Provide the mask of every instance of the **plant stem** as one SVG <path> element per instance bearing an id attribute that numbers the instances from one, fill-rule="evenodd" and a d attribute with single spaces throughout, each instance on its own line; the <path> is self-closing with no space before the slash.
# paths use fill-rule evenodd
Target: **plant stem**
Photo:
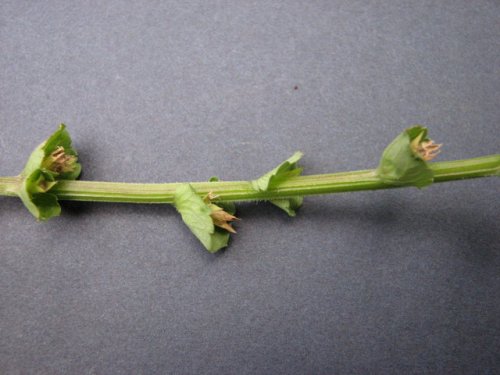
<path id="1" fill-rule="evenodd" d="M 11 177 L 0 177 L 0 196 L 17 196 L 17 192 L 19 189 L 22 182 L 22 180 L 20 176 L 13 176 Z"/>
<path id="2" fill-rule="evenodd" d="M 198 194 L 203 196 L 211 192 L 218 196 L 220 201 L 236 201 L 269 200 L 297 196 L 314 195 L 354 191 L 371 190 L 404 187 L 385 184 L 378 178 L 375 169 L 358 171 L 293 177 L 284 182 L 277 188 L 264 192 L 258 192 L 254 190 L 250 181 L 191 182 L 191 184 Z M 51 191 L 61 200 L 115 202 L 138 203 L 172 203 L 175 191 L 181 183 L 129 183 L 86 181 L 60 181 Z M 500 154 L 469 159 L 431 163 L 435 183 L 448 181 L 500 175 Z M 20 177 L 0 177 L 0 195 L 15 196 L 22 181 Z"/>

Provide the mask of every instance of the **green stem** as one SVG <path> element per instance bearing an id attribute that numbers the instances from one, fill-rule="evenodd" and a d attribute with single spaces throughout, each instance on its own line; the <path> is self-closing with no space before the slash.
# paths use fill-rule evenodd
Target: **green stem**
<path id="1" fill-rule="evenodd" d="M 430 165 L 434 172 L 434 182 L 441 182 L 491 176 L 500 176 L 500 154 L 486 156 L 468 159 L 443 162 L 430 163 Z"/>
<path id="2" fill-rule="evenodd" d="M 0 177 L 0 196 L 18 196 L 17 192 L 19 191 L 22 180 L 20 176 L 14 176 L 10 177 Z"/>
<path id="3" fill-rule="evenodd" d="M 267 200 L 296 196 L 315 195 L 353 191 L 372 190 L 402 187 L 385 184 L 377 177 L 375 169 L 358 171 L 293 177 L 284 182 L 277 188 L 264 192 L 256 192 L 249 181 L 193 182 L 192 187 L 201 195 L 205 195 L 211 192 L 219 196 L 221 201 L 234 201 Z M 144 183 L 127 183 L 88 181 L 61 181 L 51 191 L 62 200 L 113 202 L 142 203 L 172 203 L 175 191 L 181 183 L 162 183 L 156 184 Z M 431 163 L 430 165 L 434 172 L 434 183 L 457 180 L 500 175 L 500 154 L 470 159 Z M 21 182 L 21 177 L 0 177 L 0 195 L 16 196 Z"/>
<path id="4" fill-rule="evenodd" d="M 203 196 L 211 192 L 218 196 L 221 201 L 240 201 L 267 200 L 292 196 L 331 193 L 339 191 L 350 191 L 380 188 L 381 184 L 372 170 L 368 171 L 362 171 L 321 175 L 314 175 L 291 178 L 280 185 L 279 189 L 270 190 L 266 192 L 258 192 L 254 190 L 250 181 L 193 182 L 190 184 L 199 194 Z M 181 183 L 151 184 L 132 184 L 97 182 L 69 181 L 60 184 L 55 192 L 61 199 L 142 203 L 173 203 L 174 193 Z"/>

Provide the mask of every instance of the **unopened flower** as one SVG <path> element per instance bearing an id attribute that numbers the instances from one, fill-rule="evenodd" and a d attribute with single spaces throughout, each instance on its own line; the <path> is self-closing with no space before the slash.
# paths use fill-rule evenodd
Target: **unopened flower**
<path id="1" fill-rule="evenodd" d="M 212 211 L 210 215 L 213 221 L 214 225 L 224 229 L 231 233 L 236 233 L 236 232 L 229 222 L 240 220 L 235 216 L 225 211 L 220 207 L 214 204 L 210 204 L 210 208 Z"/>
<path id="2" fill-rule="evenodd" d="M 423 139 L 426 132 L 421 132 L 411 143 L 411 148 L 414 154 L 421 159 L 425 161 L 429 161 L 434 159 L 441 151 L 440 149 L 443 144 L 436 144 L 433 140 L 427 139 Z"/>
<path id="3" fill-rule="evenodd" d="M 240 220 L 235 216 L 230 213 L 226 212 L 223 208 L 215 204 L 211 203 L 211 201 L 219 197 L 212 192 L 209 192 L 203 199 L 204 203 L 208 205 L 211 210 L 210 216 L 214 224 L 215 225 L 226 230 L 231 233 L 236 233 L 236 232 L 229 222 Z"/>
<path id="4" fill-rule="evenodd" d="M 437 144 L 433 142 L 435 141 L 430 140 L 429 141 L 423 142 L 420 145 L 418 152 L 421 156 L 423 160 L 429 161 L 433 159 L 441 152 L 440 147 L 441 149 L 442 144 Z"/>
<path id="5" fill-rule="evenodd" d="M 57 174 L 64 173 L 73 172 L 76 167 L 77 157 L 66 153 L 64 147 L 58 146 L 51 154 L 44 159 L 42 166 L 52 172 L 59 173 Z"/>

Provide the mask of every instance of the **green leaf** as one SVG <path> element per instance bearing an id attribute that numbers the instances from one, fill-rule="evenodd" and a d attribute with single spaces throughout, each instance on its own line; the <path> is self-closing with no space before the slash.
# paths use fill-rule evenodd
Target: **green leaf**
<path id="1" fill-rule="evenodd" d="M 271 200 L 270 202 L 285 211 L 288 215 L 292 217 L 296 216 L 296 210 L 302 205 L 303 201 L 303 197 L 291 197 L 293 198 Z"/>
<path id="2" fill-rule="evenodd" d="M 77 178 L 81 171 L 81 166 L 77 161 L 77 152 L 72 146 L 72 142 L 69 134 L 66 130 L 64 124 L 61 124 L 58 130 L 32 152 L 21 174 L 23 180 L 20 190 L 18 194 L 24 204 L 35 217 L 40 220 L 46 220 L 52 217 L 59 215 L 61 210 L 56 195 L 50 193 L 50 190 L 61 180 L 73 180 Z"/>
<path id="3" fill-rule="evenodd" d="M 212 210 L 209 205 L 197 194 L 190 184 L 181 184 L 176 190 L 174 196 L 174 205 L 180 214 L 184 222 L 205 247 L 208 251 L 212 253 L 216 252 L 222 248 L 227 246 L 230 234 L 226 231 L 215 226 L 211 216 Z"/>
<path id="4" fill-rule="evenodd" d="M 291 177 L 300 175 L 302 171 L 302 168 L 298 168 L 296 164 L 300 160 L 303 155 L 301 152 L 296 152 L 289 158 L 272 170 L 268 172 L 259 178 L 252 181 L 252 185 L 255 190 L 260 191 L 267 191 L 268 189 L 276 187 L 280 183 Z"/>
<path id="5" fill-rule="evenodd" d="M 46 220 L 52 217 L 60 215 L 61 209 L 56 196 L 48 192 L 54 185 L 53 176 L 45 174 L 42 170 L 38 169 L 33 171 L 30 176 L 24 178 L 18 194 L 25 206 L 30 212 L 34 216 L 39 220 Z"/>
<path id="6" fill-rule="evenodd" d="M 420 126 L 415 126 L 406 130 L 396 137 L 387 147 L 383 153 L 376 173 L 383 182 L 392 185 L 403 186 L 414 186 L 421 188 L 429 185 L 433 182 L 434 174 L 428 164 L 419 153 L 419 149 L 421 145 L 431 141 L 427 137 L 427 128 Z"/>
<path id="7" fill-rule="evenodd" d="M 252 186 L 256 191 L 263 192 L 278 187 L 280 183 L 284 182 L 291 177 L 297 176 L 301 174 L 302 168 L 297 167 L 297 163 L 303 155 L 301 152 L 297 152 L 272 170 L 257 179 L 252 181 Z M 302 197 L 289 197 L 291 198 L 285 198 L 268 201 L 283 210 L 290 216 L 296 216 L 296 210 L 302 205 L 303 199 Z"/>
<path id="8" fill-rule="evenodd" d="M 40 220 L 44 221 L 50 218 L 54 217 L 59 216 L 61 212 L 61 208 L 57 200 L 57 196 L 53 194 L 47 193 L 37 193 L 32 195 L 32 199 L 31 201 L 36 208 L 37 212 L 36 217 Z"/>

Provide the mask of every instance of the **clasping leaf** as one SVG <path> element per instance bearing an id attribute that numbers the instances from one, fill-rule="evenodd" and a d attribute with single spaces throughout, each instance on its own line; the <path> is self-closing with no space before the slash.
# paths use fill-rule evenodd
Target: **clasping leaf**
<path id="1" fill-rule="evenodd" d="M 427 138 L 427 128 L 420 126 L 415 126 L 406 130 L 396 137 L 383 152 L 377 171 L 377 174 L 382 181 L 390 185 L 413 186 L 420 188 L 430 185 L 433 181 L 434 177 L 434 173 L 427 162 L 433 159 L 439 152 L 440 145 L 435 144 L 433 141 Z"/>
<path id="2" fill-rule="evenodd" d="M 60 180 L 73 180 L 77 178 L 81 171 L 81 166 L 77 161 L 77 154 L 75 150 L 72 146 L 71 138 L 65 128 L 65 124 L 61 124 L 58 130 L 32 152 L 21 174 L 22 182 L 21 187 L 18 194 L 24 204 L 35 217 L 40 220 L 46 220 L 52 217 L 59 215 L 61 210 L 55 194 L 49 192 Z"/>
<path id="3" fill-rule="evenodd" d="M 229 222 L 237 219 L 234 215 L 234 204 L 231 203 L 218 206 L 210 201 L 215 198 L 209 194 L 205 199 L 201 198 L 190 184 L 182 184 L 176 190 L 174 196 L 174 205 L 180 214 L 184 222 L 210 253 L 214 253 L 222 248 L 227 246 L 229 239 L 230 233 L 235 233 Z M 216 181 L 214 178 L 210 181 Z"/>
<path id="4" fill-rule="evenodd" d="M 289 158 L 272 170 L 257 179 L 252 181 L 252 187 L 257 191 L 264 192 L 277 187 L 283 182 L 292 177 L 300 175 L 302 171 L 302 168 L 297 167 L 297 163 L 303 155 L 301 152 L 296 152 Z M 270 200 L 270 202 L 285 211 L 290 216 L 296 216 L 296 211 L 302 204 L 304 198 L 297 196 L 294 197 Z"/>

